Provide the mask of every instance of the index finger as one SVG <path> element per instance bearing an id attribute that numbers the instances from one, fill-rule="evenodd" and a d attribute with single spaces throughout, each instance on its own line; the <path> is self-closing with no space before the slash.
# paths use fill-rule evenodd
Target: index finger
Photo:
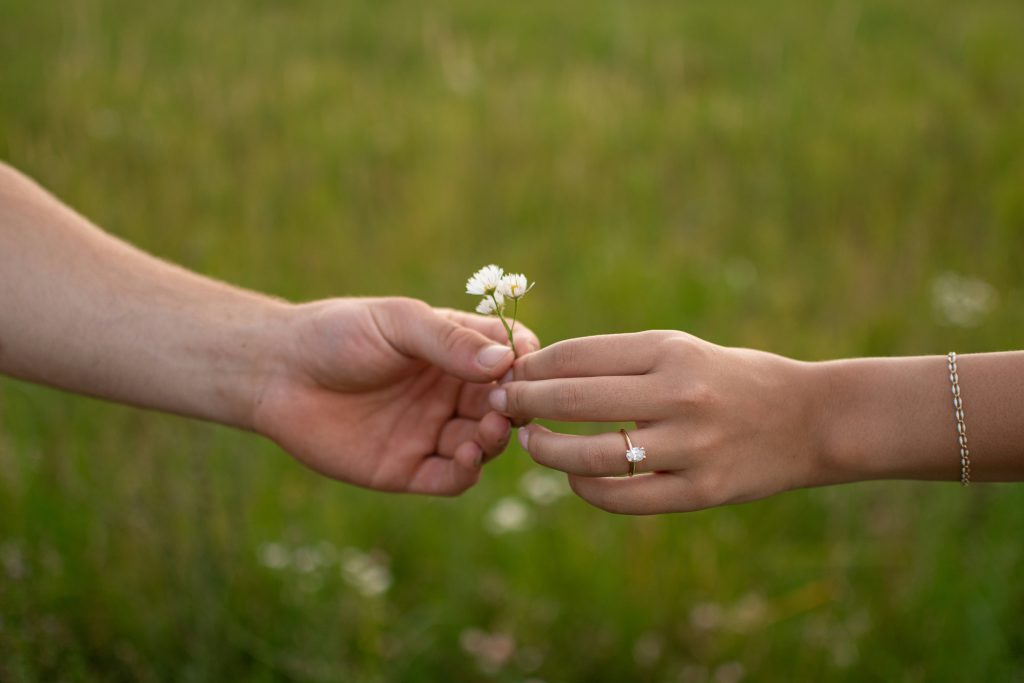
<path id="1" fill-rule="evenodd" d="M 648 372 L 655 366 L 659 352 L 659 343 L 667 334 L 659 331 L 595 336 L 564 340 L 530 354 L 520 357 L 513 366 L 514 380 L 533 380 L 580 377 L 640 375 Z"/>

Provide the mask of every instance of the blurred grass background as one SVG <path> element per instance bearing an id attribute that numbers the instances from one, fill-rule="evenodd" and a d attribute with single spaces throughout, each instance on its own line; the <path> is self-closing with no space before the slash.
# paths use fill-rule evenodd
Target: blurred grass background
<path id="1" fill-rule="evenodd" d="M 538 280 L 523 317 L 544 339 L 660 327 L 683 329 L 719 343 L 760 347 L 803 359 L 1019 348 L 1024 334 L 1024 5 L 1015 0 L 678 3 L 574 0 L 518 3 L 295 0 L 0 2 L 0 154 L 112 233 L 203 273 L 300 301 L 336 295 L 404 294 L 459 308 L 474 305 L 460 290 L 469 273 L 492 260 Z M 462 499 L 440 501 L 368 493 L 317 478 L 258 437 L 0 381 L 0 681 L 26 681 L 710 681 L 1024 681 L 1024 493 L 1019 487 L 885 483 L 793 493 L 755 504 L 666 518 L 616 519 L 575 500 L 514 447 Z"/>

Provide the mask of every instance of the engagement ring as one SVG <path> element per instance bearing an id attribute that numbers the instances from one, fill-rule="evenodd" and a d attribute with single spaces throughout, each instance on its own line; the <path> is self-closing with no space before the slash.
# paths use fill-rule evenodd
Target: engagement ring
<path id="1" fill-rule="evenodd" d="M 635 475 L 636 464 L 646 458 L 646 452 L 644 447 L 638 447 L 633 445 L 628 434 L 625 429 L 619 429 L 626 442 L 627 448 L 625 455 L 626 459 L 629 463 L 629 468 L 628 475 L 631 476 Z"/>

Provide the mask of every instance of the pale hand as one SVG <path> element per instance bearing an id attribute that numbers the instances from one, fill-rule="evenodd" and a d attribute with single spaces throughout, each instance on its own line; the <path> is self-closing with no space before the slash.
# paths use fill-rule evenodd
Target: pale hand
<path id="1" fill-rule="evenodd" d="M 637 476 L 627 477 L 626 442 L 617 430 L 590 436 L 563 435 L 535 424 L 520 430 L 520 441 L 538 463 L 567 472 L 573 489 L 587 501 L 609 511 L 634 514 L 687 511 L 762 498 L 784 490 L 821 483 L 817 458 L 821 450 L 814 421 L 816 397 L 823 388 L 811 365 L 755 350 L 720 347 L 681 332 L 651 331 L 632 334 L 600 336 L 563 341 L 519 359 L 514 366 L 514 380 L 494 390 L 491 399 L 494 408 L 511 417 L 596 422 L 636 422 L 637 429 L 628 431 L 634 445 L 646 448 L 647 458 L 637 463 Z"/>

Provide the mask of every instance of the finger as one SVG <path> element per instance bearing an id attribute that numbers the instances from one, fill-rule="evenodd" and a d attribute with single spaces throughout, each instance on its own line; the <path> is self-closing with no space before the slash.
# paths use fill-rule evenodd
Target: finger
<path id="1" fill-rule="evenodd" d="M 493 411 L 489 398 L 490 394 L 495 388 L 495 384 L 476 384 L 464 383 L 456 411 L 457 416 L 475 419 L 480 419 L 485 415 Z M 525 418 L 512 418 L 512 425 L 518 427 L 529 423 L 531 419 Z"/>
<path id="2" fill-rule="evenodd" d="M 456 323 L 477 331 L 491 339 L 502 344 L 507 344 L 508 336 L 504 327 L 498 319 L 492 316 L 486 316 L 444 308 L 436 308 L 438 312 Z M 535 333 L 525 325 L 517 321 L 513 332 L 516 343 L 516 348 L 520 355 L 531 353 L 541 348 L 539 340 Z"/>
<path id="3" fill-rule="evenodd" d="M 510 439 L 511 427 L 508 418 L 492 412 L 479 421 L 462 418 L 453 418 L 444 425 L 438 439 L 437 451 L 440 456 L 458 459 L 466 468 L 478 468 L 504 451 Z M 468 443 L 476 448 L 465 448 Z"/>
<path id="4" fill-rule="evenodd" d="M 483 384 L 463 383 L 456 409 L 457 416 L 478 420 L 487 414 L 493 411 L 489 401 L 489 395 L 495 388 L 494 383 Z"/>
<path id="5" fill-rule="evenodd" d="M 515 380 L 534 380 L 573 377 L 635 375 L 647 373 L 655 366 L 658 354 L 658 341 L 669 333 L 654 331 L 636 333 L 596 336 L 565 340 L 519 358 L 513 367 Z"/>
<path id="6" fill-rule="evenodd" d="M 663 416 L 664 410 L 661 406 L 658 392 L 652 390 L 652 379 L 644 376 L 626 376 L 622 377 L 587 377 L 520 382 L 510 382 L 494 389 L 490 395 L 491 406 L 497 411 L 511 416 L 573 421 L 630 421 L 656 419 Z"/>
<path id="7" fill-rule="evenodd" d="M 479 421 L 463 418 L 453 418 L 444 424 L 438 437 L 436 450 L 438 455 L 448 458 L 454 458 L 457 449 L 464 443 L 475 443 L 476 436 L 479 426 Z"/>
<path id="8" fill-rule="evenodd" d="M 497 380 L 508 371 L 513 360 L 512 349 L 496 343 L 477 330 L 460 324 L 440 314 L 423 302 L 414 299 L 392 298 L 376 302 L 370 309 L 383 336 L 398 352 L 411 357 L 426 360 L 450 374 L 469 382 L 485 382 Z"/>
<path id="9" fill-rule="evenodd" d="M 625 456 L 627 448 L 625 440 L 620 432 L 611 432 L 597 435 L 581 436 L 558 433 L 537 425 L 519 429 L 519 442 L 535 461 L 542 465 L 572 474 L 593 477 L 604 477 L 624 475 L 629 472 L 629 463 Z M 635 464 L 635 473 L 648 472 L 654 470 L 674 470 L 679 468 L 679 464 L 671 461 L 661 449 L 652 445 L 661 442 L 655 429 L 642 429 L 628 432 L 634 447 L 651 448 L 647 458 Z"/>
<path id="10" fill-rule="evenodd" d="M 479 422 L 477 443 L 484 451 L 483 463 L 488 462 L 502 453 L 508 445 L 511 435 L 511 423 L 507 418 L 497 413 L 490 413 Z"/>
<path id="11" fill-rule="evenodd" d="M 456 448 L 453 456 L 453 460 L 467 470 L 475 470 L 479 471 L 484 461 L 484 456 L 481 446 L 473 441 L 465 441 Z"/>
<path id="12" fill-rule="evenodd" d="M 479 480 L 480 472 L 478 468 L 468 468 L 461 464 L 462 456 L 450 459 L 440 456 L 431 456 L 424 459 L 415 472 L 409 484 L 408 491 L 414 493 L 442 496 L 455 496 L 467 490 Z"/>
<path id="13" fill-rule="evenodd" d="M 575 475 L 569 475 L 569 482 L 575 493 L 591 504 L 606 511 L 619 514 L 646 515 L 670 512 L 681 512 L 698 510 L 708 507 L 684 472 L 653 473 L 629 477 L 594 478 Z"/>

